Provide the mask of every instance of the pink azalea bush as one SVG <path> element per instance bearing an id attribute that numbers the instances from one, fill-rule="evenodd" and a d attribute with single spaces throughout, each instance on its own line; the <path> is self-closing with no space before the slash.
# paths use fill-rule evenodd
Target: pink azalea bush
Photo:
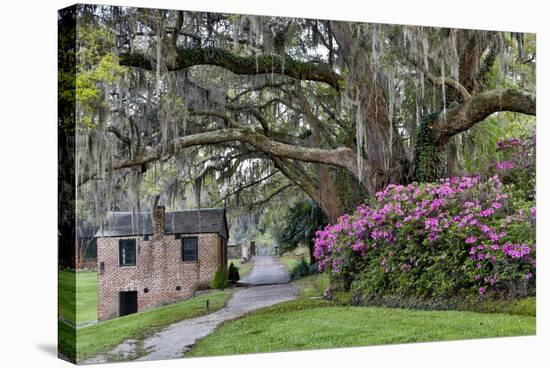
<path id="1" fill-rule="evenodd" d="M 437 183 L 399 185 L 389 184 L 371 203 L 359 206 L 354 213 L 341 216 L 337 222 L 317 231 L 315 239 L 315 256 L 319 261 L 319 268 L 330 273 L 332 283 L 344 289 L 352 289 L 370 296 L 395 295 L 410 295 L 429 298 L 446 297 L 471 293 L 482 295 L 489 293 L 513 295 L 524 295 L 534 290 L 535 268 L 535 222 L 536 212 L 533 201 L 517 201 L 510 197 L 497 175 L 484 180 L 468 176 L 442 179 Z"/>
<path id="2" fill-rule="evenodd" d="M 509 186 L 508 191 L 513 193 L 514 197 L 522 198 L 529 200 L 534 200 L 535 174 L 535 137 L 530 137 L 525 139 L 513 138 L 498 141 L 496 148 L 499 159 L 494 163 L 494 168 L 489 168 L 494 174 L 498 175 L 502 182 Z"/>

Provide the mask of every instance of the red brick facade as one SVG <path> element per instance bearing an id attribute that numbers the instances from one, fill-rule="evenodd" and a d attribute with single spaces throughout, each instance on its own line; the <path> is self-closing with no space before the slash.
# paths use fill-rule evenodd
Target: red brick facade
<path id="1" fill-rule="evenodd" d="M 182 240 L 176 238 L 175 234 L 165 235 L 161 231 L 165 225 L 160 220 L 155 226 L 155 234 L 144 240 L 144 236 L 136 237 L 106 237 L 97 239 L 98 301 L 98 320 L 106 320 L 119 316 L 119 296 L 122 291 L 137 291 L 137 310 L 139 311 L 173 302 L 192 296 L 198 288 L 208 287 L 216 270 L 222 265 L 226 268 L 227 260 L 227 241 L 217 233 L 187 234 L 181 234 L 181 238 L 197 236 L 198 240 L 198 260 L 194 262 L 182 262 Z M 136 264 L 132 266 L 119 266 L 119 243 L 120 239 L 136 239 Z"/>

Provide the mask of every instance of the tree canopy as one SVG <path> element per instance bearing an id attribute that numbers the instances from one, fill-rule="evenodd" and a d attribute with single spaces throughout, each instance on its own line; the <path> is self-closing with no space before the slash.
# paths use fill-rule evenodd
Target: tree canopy
<path id="1" fill-rule="evenodd" d="M 535 84 L 536 48 L 533 34 L 244 15 L 102 6 L 80 5 L 77 17 L 78 42 L 76 86 L 79 196 L 85 204 L 78 210 L 97 215 L 109 209 L 144 209 L 160 201 L 175 208 L 225 205 L 250 217 L 245 221 L 259 228 L 270 217 L 270 227 L 284 228 L 267 214 L 286 211 L 294 204 L 312 200 L 330 222 L 391 182 L 404 184 L 416 181 L 431 181 L 465 171 L 482 173 L 495 152 L 490 143 L 510 134 L 531 135 L 536 111 Z M 236 215 L 231 221 L 244 221 Z"/>

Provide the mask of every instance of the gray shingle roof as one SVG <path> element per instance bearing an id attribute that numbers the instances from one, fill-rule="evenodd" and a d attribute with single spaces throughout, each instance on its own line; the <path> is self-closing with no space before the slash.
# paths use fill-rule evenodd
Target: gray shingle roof
<path id="1" fill-rule="evenodd" d="M 198 209 L 168 212 L 165 213 L 165 234 L 213 233 L 217 233 L 224 238 L 228 239 L 228 228 L 224 208 L 205 208 L 203 209 Z M 109 212 L 106 217 L 103 226 L 96 232 L 95 237 L 111 237 L 130 236 L 149 235 L 153 234 L 152 212 Z"/>

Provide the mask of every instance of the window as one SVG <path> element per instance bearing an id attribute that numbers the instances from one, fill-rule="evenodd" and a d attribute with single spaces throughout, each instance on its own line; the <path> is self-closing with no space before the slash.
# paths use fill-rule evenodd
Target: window
<path id="1" fill-rule="evenodd" d="M 120 239 L 119 242 L 119 266 L 132 266 L 136 265 L 136 239 Z"/>
<path id="2" fill-rule="evenodd" d="M 196 237 L 182 237 L 182 261 L 195 261 L 195 263 L 198 259 L 198 238 Z"/>
<path id="3" fill-rule="evenodd" d="M 105 271 L 105 262 L 100 262 L 100 275 L 103 275 Z"/>

